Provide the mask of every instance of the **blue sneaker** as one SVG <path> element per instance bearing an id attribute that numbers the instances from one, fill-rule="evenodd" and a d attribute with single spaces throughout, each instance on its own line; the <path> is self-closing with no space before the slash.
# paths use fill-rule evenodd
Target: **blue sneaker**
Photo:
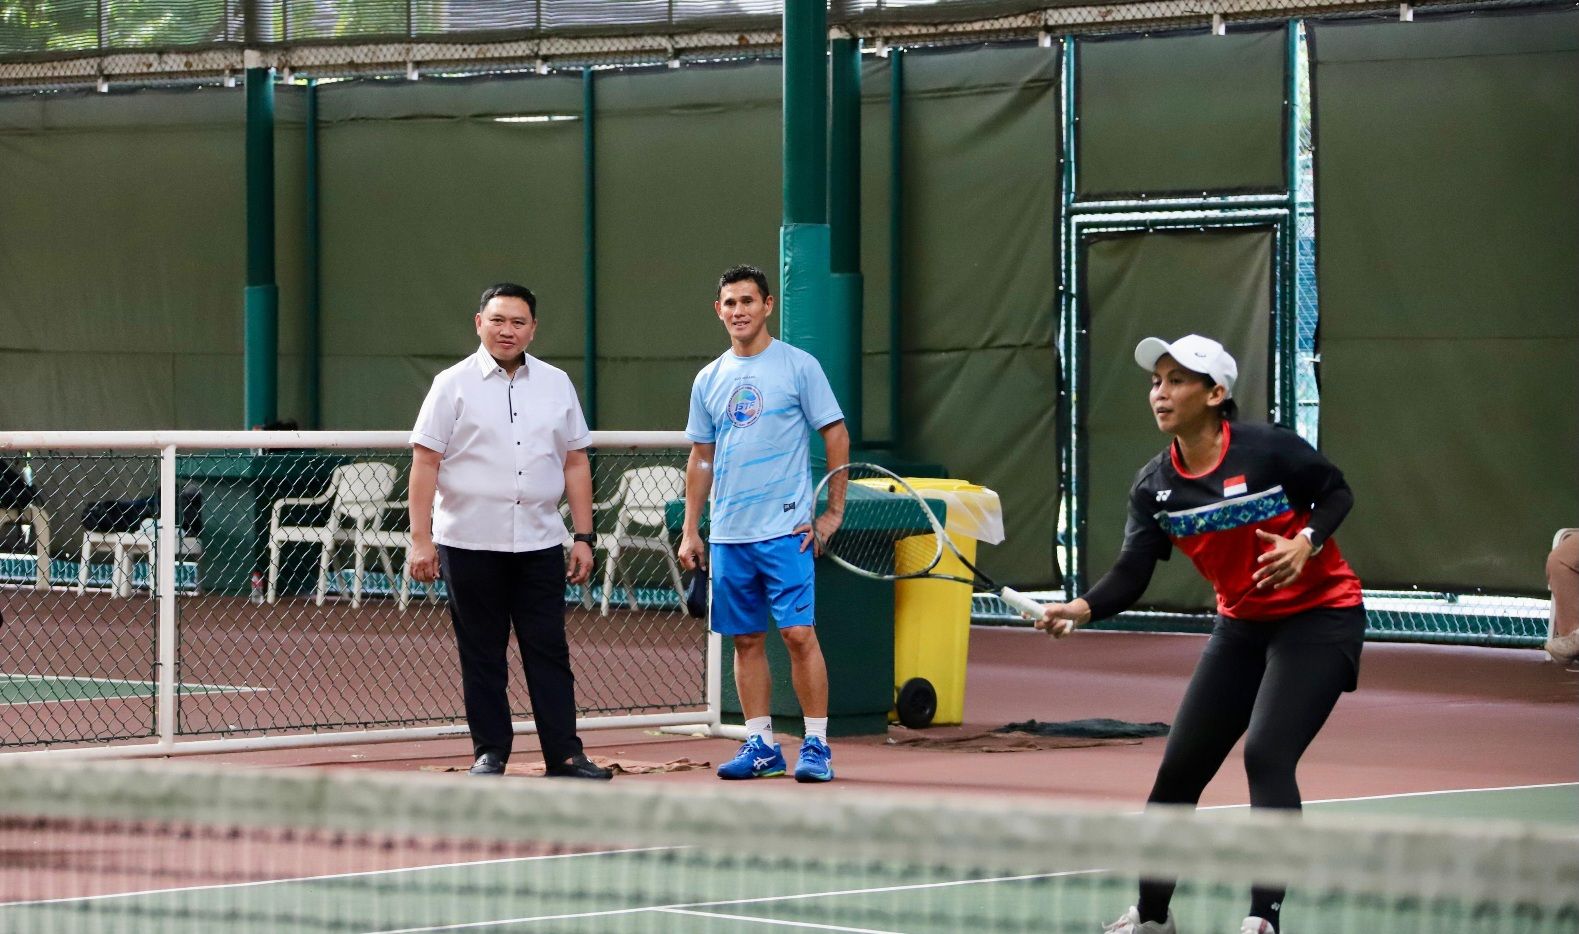
<path id="1" fill-rule="evenodd" d="M 827 782 L 833 780 L 834 774 L 831 765 L 831 751 L 824 741 L 813 737 L 805 740 L 801 747 L 794 775 L 796 781 L 804 783 L 817 782 Z"/>
<path id="2" fill-rule="evenodd" d="M 742 745 L 733 759 L 721 765 L 717 770 L 718 777 L 728 780 L 737 780 L 781 776 L 786 773 L 787 766 L 779 744 L 769 745 L 759 737 L 752 737 Z"/>

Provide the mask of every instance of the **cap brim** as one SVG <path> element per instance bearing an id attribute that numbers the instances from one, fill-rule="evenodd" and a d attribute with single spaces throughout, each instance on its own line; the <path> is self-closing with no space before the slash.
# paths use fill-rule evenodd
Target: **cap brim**
<path id="1" fill-rule="evenodd" d="M 1134 352 L 1134 359 L 1141 368 L 1149 372 L 1155 367 L 1157 361 L 1163 356 L 1171 353 L 1171 347 L 1167 342 L 1159 338 L 1148 337 L 1138 343 Z"/>

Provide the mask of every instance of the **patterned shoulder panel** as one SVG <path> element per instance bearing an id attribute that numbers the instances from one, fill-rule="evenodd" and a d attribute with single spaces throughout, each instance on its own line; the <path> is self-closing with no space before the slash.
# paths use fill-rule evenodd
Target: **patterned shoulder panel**
<path id="1" fill-rule="evenodd" d="M 1250 495 L 1237 497 L 1207 506 L 1178 512 L 1159 511 L 1155 516 L 1159 524 L 1171 538 L 1185 538 L 1205 533 L 1222 531 L 1256 524 L 1290 511 L 1292 507 L 1282 487 L 1275 486 L 1267 490 Z"/>

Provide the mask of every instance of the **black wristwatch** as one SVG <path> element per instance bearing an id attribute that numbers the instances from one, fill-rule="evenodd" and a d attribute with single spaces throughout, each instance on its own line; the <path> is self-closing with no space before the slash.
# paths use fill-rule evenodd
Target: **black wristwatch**
<path id="1" fill-rule="evenodd" d="M 586 543 L 591 546 L 595 546 L 597 537 L 595 532 L 589 532 L 585 533 L 574 533 L 572 537 L 574 542 L 579 543 Z"/>

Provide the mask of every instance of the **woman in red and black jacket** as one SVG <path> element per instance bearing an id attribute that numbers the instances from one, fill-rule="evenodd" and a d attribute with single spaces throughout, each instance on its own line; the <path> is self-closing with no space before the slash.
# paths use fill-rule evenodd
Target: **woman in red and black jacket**
<path id="1" fill-rule="evenodd" d="M 1173 436 L 1171 444 L 1137 473 L 1130 495 L 1124 542 L 1116 564 L 1082 598 L 1046 606 L 1037 627 L 1059 637 L 1092 620 L 1113 617 L 1139 601 L 1157 564 L 1177 549 L 1187 556 L 1215 590 L 1218 618 L 1174 721 L 1148 803 L 1194 805 L 1239 738 L 1246 735 L 1245 764 L 1253 808 L 1300 809 L 1296 764 L 1343 693 L 1355 689 L 1366 622 L 1361 584 L 1330 538 L 1354 503 L 1342 473 L 1296 433 L 1276 426 L 1236 422 L 1232 393 L 1238 367 L 1220 343 L 1197 334 L 1170 343 L 1151 337 L 1138 344 L 1134 359 L 1151 374 L 1150 405 L 1159 429 Z M 1119 934 L 1173 934 L 1172 880 L 1142 880 L 1138 903 L 1105 930 Z M 1284 890 L 1256 886 L 1241 934 L 1276 934 Z"/>

